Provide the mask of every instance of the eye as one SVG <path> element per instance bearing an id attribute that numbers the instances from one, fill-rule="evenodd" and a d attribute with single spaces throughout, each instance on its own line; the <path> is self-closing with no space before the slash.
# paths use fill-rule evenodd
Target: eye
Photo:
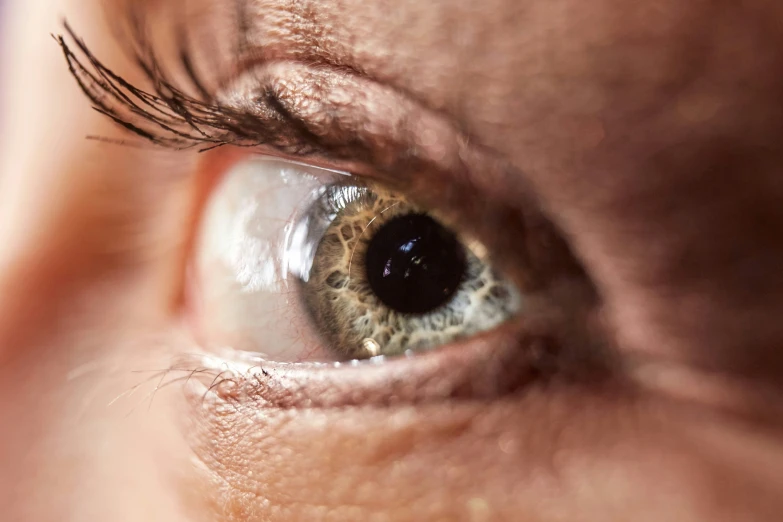
<path id="1" fill-rule="evenodd" d="M 234 168 L 215 191 L 205 211 L 198 240 L 189 293 L 194 324 L 203 344 L 238 348 L 275 361 L 338 361 L 423 352 L 498 326 L 519 313 L 523 301 L 519 291 L 487 262 L 483 246 L 477 239 L 465 237 L 434 212 L 420 206 L 401 193 L 339 173 L 257 157 Z"/>
<path id="2" fill-rule="evenodd" d="M 519 308 L 520 299 L 514 288 L 502 279 L 453 232 L 431 214 L 408 201 L 401 195 L 375 188 L 335 185 L 325 189 L 313 207 L 317 228 L 325 232 L 316 241 L 310 270 L 302 273 L 300 286 L 308 314 L 319 334 L 333 351 L 342 357 L 357 358 L 380 355 L 398 355 L 406 352 L 426 350 L 498 325 L 514 314 Z"/>

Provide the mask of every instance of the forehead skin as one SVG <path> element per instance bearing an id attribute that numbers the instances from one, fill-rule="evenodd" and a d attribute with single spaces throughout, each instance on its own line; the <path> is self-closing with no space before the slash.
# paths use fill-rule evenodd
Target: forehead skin
<path id="1" fill-rule="evenodd" d="M 163 413 L 134 424 L 108 414 L 104 405 L 126 388 L 114 379 L 139 367 L 137 332 L 160 327 L 168 295 L 160 290 L 177 261 L 155 249 L 181 240 L 181 226 L 163 208 L 176 207 L 186 187 L 156 183 L 150 173 L 171 166 L 160 158 L 111 147 L 99 153 L 77 137 L 105 130 L 100 121 L 53 121 L 60 89 L 77 108 L 80 100 L 65 74 L 42 84 L 29 106 L 42 99 L 51 113 L 36 116 L 51 137 L 67 127 L 73 149 L 53 150 L 48 162 L 5 141 L 7 186 L 30 203 L 0 213 L 15 240 L 0 274 L 0 348 L 10 346 L 26 355 L 2 367 L 0 412 L 6 433 L 0 456 L 14 470 L 0 469 L 0 505 L 22 520 L 356 520 L 673 520 L 778 520 L 781 509 L 783 450 L 769 406 L 779 397 L 782 289 L 783 186 L 779 180 L 780 92 L 781 9 L 776 2 L 589 1 L 353 2 L 249 2 L 250 45 L 325 53 L 452 116 L 473 139 L 505 156 L 526 175 L 598 284 L 623 354 L 642 353 L 715 366 L 731 384 L 716 390 L 710 377 L 676 365 L 674 393 L 697 401 L 684 411 L 666 399 L 667 381 L 626 394 L 556 387 L 490 403 L 439 404 L 417 408 L 263 411 L 263 419 L 248 428 L 243 422 L 258 413 L 248 406 L 215 419 L 190 410 L 196 467 L 190 467 L 191 448 L 175 434 L 173 419 L 187 406 L 173 393 L 155 404 Z M 111 352 L 112 376 L 87 372 L 89 379 L 66 380 L 76 361 L 94 364 Z M 96 4 L 83 20 L 98 48 L 111 45 Z M 19 309 L 29 289 L 60 292 L 48 307 Z M 718 403 L 752 417 L 761 408 L 764 424 L 750 425 L 709 408 Z M 33 26 L 16 36 L 29 43 L 57 26 Z M 746 376 L 772 383 L 762 404 Z M 32 238 L 7 224 L 23 219 L 41 230 Z M 69 190 L 66 195 L 37 180 L 43 171 Z M 84 313 L 71 327 L 76 291 L 80 287 Z M 47 258 L 72 260 L 55 274 L 40 252 Z M 66 13 L 88 12 L 83 1 L 62 5 Z M 130 65 L 119 60 L 116 70 L 134 76 Z M 33 4 L 17 0 L 15 10 L 27 13 Z M 62 324 L 52 335 L 40 322 Z M 95 437 L 108 442 L 97 449 L 87 442 Z"/>

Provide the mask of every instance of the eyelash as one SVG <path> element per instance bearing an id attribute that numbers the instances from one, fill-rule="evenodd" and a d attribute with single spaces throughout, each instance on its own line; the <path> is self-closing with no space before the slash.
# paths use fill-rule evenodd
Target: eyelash
<path id="1" fill-rule="evenodd" d="M 204 152 L 227 145 L 248 148 L 269 146 L 287 154 L 306 156 L 321 150 L 316 137 L 302 132 L 296 143 L 281 139 L 279 129 L 272 123 L 225 106 L 197 99 L 185 93 L 170 80 L 150 46 L 145 41 L 139 29 L 133 32 L 133 58 L 154 88 L 153 93 L 140 89 L 116 74 L 99 60 L 66 21 L 64 27 L 67 36 L 61 35 L 55 37 L 68 64 L 71 73 L 84 93 L 93 104 L 93 108 L 130 132 L 157 146 L 175 150 L 196 150 Z M 196 88 L 206 99 L 209 95 L 195 72 L 189 53 L 184 49 L 179 53 L 181 66 Z M 283 122 L 293 120 L 270 90 L 264 100 L 268 106 Z M 91 136 L 90 139 L 129 145 L 133 145 L 122 140 Z M 74 43 L 76 51 L 69 45 L 69 41 Z M 144 54 L 137 49 L 146 49 Z"/>

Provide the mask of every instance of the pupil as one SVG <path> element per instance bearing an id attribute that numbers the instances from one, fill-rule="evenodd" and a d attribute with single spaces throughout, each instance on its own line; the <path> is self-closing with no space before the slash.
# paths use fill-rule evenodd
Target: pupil
<path id="1" fill-rule="evenodd" d="M 430 217 L 423 214 L 410 214 L 394 218 L 382 226 L 369 243 L 366 258 L 366 268 L 369 285 L 378 298 L 388 307 L 399 312 L 409 314 L 425 314 L 447 303 L 462 282 L 466 267 L 465 251 L 455 235 Z"/>

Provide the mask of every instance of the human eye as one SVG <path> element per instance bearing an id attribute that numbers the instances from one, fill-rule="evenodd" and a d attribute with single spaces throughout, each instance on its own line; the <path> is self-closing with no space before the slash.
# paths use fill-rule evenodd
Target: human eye
<path id="1" fill-rule="evenodd" d="M 537 371 L 579 361 L 579 372 L 589 373 L 601 350 L 588 326 L 596 295 L 566 243 L 511 165 L 469 140 L 451 120 L 381 82 L 328 66 L 284 59 L 250 62 L 241 73 L 222 82 L 209 102 L 192 98 L 158 75 L 156 95 L 134 90 L 115 78 L 77 38 L 75 51 L 60 41 L 77 79 L 99 110 L 156 145 L 203 151 L 233 159 L 209 175 L 221 180 L 210 192 L 200 217 L 186 279 L 185 314 L 199 344 L 214 353 L 229 347 L 233 357 L 260 362 L 331 362 L 393 359 L 484 342 L 462 377 L 493 382 L 492 389 L 514 389 Z M 497 379 L 502 367 L 515 367 L 513 379 Z M 139 57 L 154 62 L 145 69 L 159 71 L 154 55 Z M 478 359 L 487 372 L 476 371 Z"/>
<path id="2" fill-rule="evenodd" d="M 194 322 L 205 342 L 230 345 L 275 361 L 313 361 L 380 358 L 426 351 L 497 327 L 519 315 L 525 301 L 516 286 L 494 268 L 481 242 L 463 236 L 435 212 L 416 204 L 402 193 L 346 175 L 266 158 L 253 158 L 233 167 L 216 190 L 204 214 L 191 278 Z"/>

